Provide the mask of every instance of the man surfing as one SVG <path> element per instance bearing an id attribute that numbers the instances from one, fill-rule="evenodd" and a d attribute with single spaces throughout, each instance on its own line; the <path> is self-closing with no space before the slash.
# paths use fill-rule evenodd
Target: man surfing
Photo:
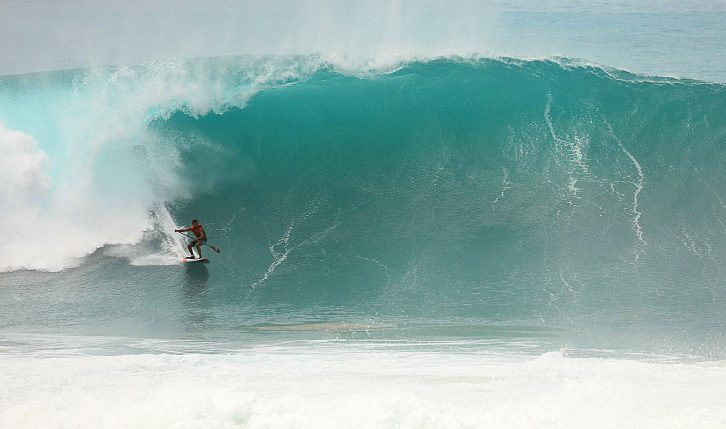
<path id="1" fill-rule="evenodd" d="M 193 252 L 192 248 L 196 247 L 198 255 L 199 255 L 198 259 L 202 259 L 202 255 L 201 248 L 207 241 L 207 237 L 203 227 L 198 221 L 197 219 L 194 219 L 191 226 L 175 230 L 175 232 L 181 233 L 189 231 L 193 232 L 196 238 L 187 245 L 187 247 L 192 257 L 187 257 L 187 259 L 196 259 Z"/>

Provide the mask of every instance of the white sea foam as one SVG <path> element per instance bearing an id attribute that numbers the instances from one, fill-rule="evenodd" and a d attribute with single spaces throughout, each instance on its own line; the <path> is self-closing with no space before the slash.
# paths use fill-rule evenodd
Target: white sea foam
<path id="1" fill-rule="evenodd" d="M 622 427 L 669 428 L 723 428 L 726 424 L 726 407 L 722 400 L 726 391 L 726 367 L 720 364 L 669 364 L 610 359 L 568 358 L 559 353 L 547 353 L 535 358 L 508 358 L 482 353 L 445 353 L 340 347 L 260 348 L 225 354 L 201 355 L 149 354 L 125 356 L 77 356 L 34 358 L 8 355 L 0 357 L 0 428 L 147 428 L 170 427 L 199 428 L 483 428 L 618 428 Z"/>
<path id="2" fill-rule="evenodd" d="M 18 131 L 8 130 L 4 125 L 0 123 L 0 150 L 3 154 L 0 158 L 0 181 L 3 185 L 0 189 L 0 199 L 4 204 L 3 218 L 12 222 L 19 222 L 25 218 L 33 215 L 34 205 L 45 196 L 50 187 L 51 179 L 47 171 L 49 164 L 48 154 L 38 147 L 37 142 L 29 135 Z"/>
<path id="3" fill-rule="evenodd" d="M 2 207 L 8 228 L 0 247 L 5 256 L 0 264 L 0 271 L 27 269 L 54 271 L 77 265 L 83 257 L 108 244 L 130 246 L 138 243 L 151 231 L 173 231 L 174 223 L 163 204 L 188 197 L 198 185 L 188 182 L 179 172 L 183 166 L 178 152 L 200 143 L 195 135 L 160 138 L 147 128 L 150 123 L 179 111 L 195 116 L 224 111 L 232 106 L 243 107 L 249 98 L 260 91 L 272 86 L 289 84 L 305 77 L 324 66 L 323 60 L 317 57 L 293 58 L 258 58 L 181 61 L 159 61 L 141 66 L 131 66 L 114 69 L 98 68 L 75 72 L 72 88 L 45 88 L 49 95 L 36 102 L 32 97 L 21 102 L 31 105 L 35 116 L 52 115 L 54 121 L 37 123 L 29 121 L 24 129 L 12 130 L 12 123 L 0 124 L 0 148 L 3 152 L 0 169 Z M 162 249 L 141 250 L 126 247 L 114 250 L 119 256 L 128 255 L 136 265 L 165 264 L 178 259 L 178 252 L 168 245 L 169 239 L 162 239 Z M 14 102 L 10 98 L 8 106 L 0 106 L 12 111 Z M 35 134 L 44 136 L 39 140 L 32 138 Z"/>
<path id="4" fill-rule="evenodd" d="M 0 148 L 3 154 L 0 160 L 0 179 L 3 184 L 0 196 L 2 203 L 5 228 L 0 245 L 0 251 L 4 255 L 0 267 L 2 271 L 21 268 L 55 270 L 74 264 L 82 256 L 108 242 L 126 243 L 137 241 L 147 225 L 143 209 L 140 205 L 134 205 L 132 201 L 124 201 L 126 210 L 122 210 L 114 203 L 103 205 L 93 199 L 85 182 L 60 183 L 52 193 L 53 181 L 48 171 L 52 160 L 30 135 L 17 131 L 9 130 L 0 124 Z M 140 210 L 142 215 L 136 216 Z"/>

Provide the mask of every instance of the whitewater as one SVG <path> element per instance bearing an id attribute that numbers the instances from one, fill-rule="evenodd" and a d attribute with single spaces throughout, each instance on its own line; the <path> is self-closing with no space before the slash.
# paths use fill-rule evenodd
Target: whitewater
<path id="1" fill-rule="evenodd" d="M 726 6 L 719 3 L 606 4 L 598 1 L 480 5 L 462 1 L 416 8 L 408 2 L 377 2 L 356 6 L 319 1 L 306 6 L 279 2 L 270 7 L 209 6 L 203 13 L 230 34 L 212 44 L 200 39 L 166 55 L 130 40 L 95 46 L 93 23 L 66 37 L 88 37 L 83 49 L 58 58 L 1 52 L 7 60 L 0 67 L 0 204 L 3 217 L 0 268 L 0 428 L 122 427 L 249 428 L 674 427 L 726 427 L 726 273 L 721 267 L 726 254 L 726 64 L 718 53 L 726 46 Z M 219 254 L 203 247 L 209 265 L 182 265 L 187 240 L 173 230 L 199 218 Z M 138 20 L 139 41 L 155 5 L 144 13 L 122 8 L 97 20 Z M 256 39 L 233 31 L 240 22 L 259 31 Z M 176 19 L 201 12 L 191 3 L 180 6 Z M 115 56 L 83 62 L 95 50 Z M 18 3 L 17 22 L 31 11 Z M 320 28 L 294 21 L 301 14 Z"/>

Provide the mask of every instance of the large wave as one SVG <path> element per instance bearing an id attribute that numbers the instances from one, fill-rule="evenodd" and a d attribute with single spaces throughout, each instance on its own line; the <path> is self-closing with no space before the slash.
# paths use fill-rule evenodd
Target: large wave
<path id="1" fill-rule="evenodd" d="M 194 61 L 161 61 L 140 66 L 87 69 L 1 77 L 0 89 L 0 143 L 3 149 L 4 211 L 8 232 L 0 247 L 5 256 L 0 266 L 1 270 L 34 269 L 55 271 L 79 264 L 83 256 L 106 244 L 135 244 L 142 240 L 145 232 L 160 229 L 159 222 L 163 219 L 165 229 L 173 226 L 163 204 L 190 195 L 185 179 L 176 173 L 180 165 L 178 149 L 190 139 L 159 139 L 147 129 L 150 123 L 179 111 L 197 117 L 212 112 L 222 112 L 233 106 L 242 107 L 250 96 L 270 85 L 283 85 L 303 78 L 319 67 L 320 60 L 315 58 L 232 58 Z M 165 251 L 177 244 L 170 240 Z M 155 257 L 152 261 L 160 262 L 164 258 Z"/>
<path id="2" fill-rule="evenodd" d="M 436 312 L 454 304 L 460 312 L 515 313 L 536 303 L 598 307 L 604 302 L 637 307 L 640 302 L 718 310 L 724 277 L 720 265 L 726 250 L 724 156 L 726 88 L 716 84 L 641 76 L 567 60 L 445 59 L 408 63 L 384 72 L 350 73 L 314 57 L 288 58 L 221 58 L 2 78 L 2 140 L 7 163 L 27 172 L 4 178 L 12 189 L 36 196 L 26 199 L 3 195 L 10 213 L 32 221 L 11 223 L 13 233 L 2 244 L 4 270 L 23 268 L 55 270 L 78 263 L 77 258 L 105 244 L 136 245 L 107 249 L 107 254 L 128 256 L 135 263 L 157 264 L 174 262 L 179 246 L 170 233 L 174 224 L 200 217 L 223 252 L 217 259 L 229 281 L 243 286 L 273 288 L 290 297 L 353 297 L 376 290 L 377 296 L 437 302 Z"/>

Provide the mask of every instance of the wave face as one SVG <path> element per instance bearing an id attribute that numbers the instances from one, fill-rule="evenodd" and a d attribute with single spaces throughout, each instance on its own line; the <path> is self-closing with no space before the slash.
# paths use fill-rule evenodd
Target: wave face
<path id="1" fill-rule="evenodd" d="M 362 80 L 323 69 L 301 84 L 259 93 L 245 108 L 198 117 L 179 113 L 151 125 L 157 134 L 193 136 L 210 146 L 191 146 L 182 155 L 189 176 L 202 183 L 213 180 L 216 186 L 172 210 L 178 219 L 200 217 L 213 227 L 215 239 L 229 250 L 224 263 L 237 269 L 241 284 L 282 290 L 304 301 L 351 296 L 364 300 L 373 292 L 419 303 L 422 312 L 445 311 L 450 306 L 463 313 L 522 315 L 534 308 L 615 305 L 700 307 L 721 301 L 723 277 L 719 268 L 725 249 L 723 170 L 726 97 L 724 87 L 677 81 L 649 81 L 596 68 L 539 61 L 520 63 L 489 60 L 473 63 L 446 61 L 412 64 L 390 74 Z"/>
<path id="2" fill-rule="evenodd" d="M 642 322 L 717 330 L 726 314 L 722 261 L 726 256 L 726 87 L 694 81 L 644 77 L 569 61 L 467 60 L 446 59 L 408 64 L 387 73 L 350 74 L 314 58 L 278 59 L 221 59 L 110 70 L 82 71 L 2 78 L 2 93 L 22 107 L 12 112 L 4 101 L 0 122 L 38 143 L 25 145 L 28 154 L 49 158 L 51 167 L 27 166 L 36 179 L 22 183 L 40 193 L 41 204 L 12 201 L 17 214 L 34 204 L 36 227 L 50 216 L 88 241 L 41 267 L 18 259 L 12 268 L 59 269 L 102 244 L 116 244 L 85 263 L 91 272 L 99 257 L 123 255 L 137 265 L 161 265 L 178 259 L 180 245 L 169 231 L 198 217 L 222 253 L 213 257 L 205 282 L 215 283 L 233 298 L 242 290 L 264 303 L 368 309 L 369 314 L 399 314 L 436 318 L 481 317 L 497 320 L 616 320 L 617 324 Z M 81 223 L 76 213 L 93 208 Z M 36 247 L 47 243 L 37 236 Z"/>

